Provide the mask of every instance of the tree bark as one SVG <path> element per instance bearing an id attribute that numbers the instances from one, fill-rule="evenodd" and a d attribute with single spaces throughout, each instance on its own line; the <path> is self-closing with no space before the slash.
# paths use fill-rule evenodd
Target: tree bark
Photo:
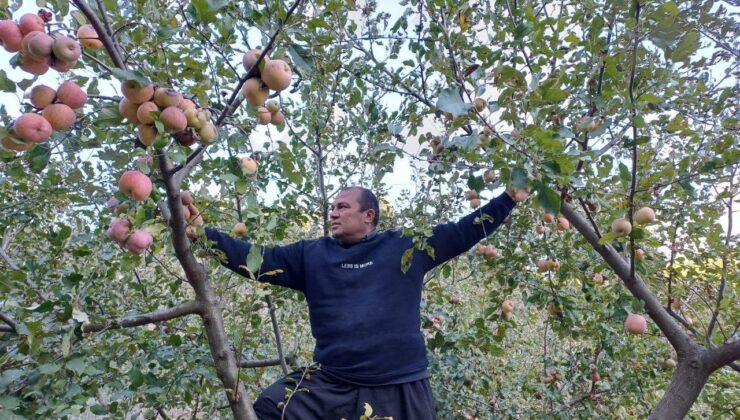
<path id="1" fill-rule="evenodd" d="M 708 367 L 703 362 L 702 354 L 707 352 L 696 347 L 696 351 L 687 357 L 679 357 L 678 365 L 673 375 L 671 382 L 662 399 L 649 416 L 649 420 L 670 420 L 681 419 L 685 417 L 700 394 L 710 375 Z"/>
<path id="2" fill-rule="evenodd" d="M 188 280 L 195 292 L 197 301 L 202 305 L 201 313 L 217 375 L 221 381 L 225 389 L 226 396 L 235 419 L 258 420 L 252 406 L 252 402 L 243 385 L 237 380 L 236 373 L 238 369 L 235 357 L 230 348 L 224 326 L 220 303 L 212 286 L 208 280 L 205 267 L 197 262 L 190 248 L 190 242 L 186 235 L 185 219 L 180 197 L 180 187 L 173 178 L 173 163 L 159 150 L 158 158 L 163 178 L 167 196 L 167 203 L 170 214 L 169 224 L 172 232 L 172 240 L 176 256 L 182 266 Z"/>

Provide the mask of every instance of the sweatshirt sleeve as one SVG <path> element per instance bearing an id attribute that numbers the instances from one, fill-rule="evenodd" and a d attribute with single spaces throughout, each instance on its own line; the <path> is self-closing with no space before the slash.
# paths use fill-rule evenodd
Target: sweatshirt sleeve
<path id="1" fill-rule="evenodd" d="M 465 252 L 482 239 L 496 230 L 509 214 L 516 204 L 506 192 L 491 200 L 485 205 L 469 214 L 458 221 L 453 223 L 440 224 L 435 227 L 428 243 L 434 250 L 434 258 L 428 257 L 426 268 L 427 271 Z"/>
<path id="2" fill-rule="evenodd" d="M 263 253 L 263 261 L 260 267 L 258 281 L 286 287 L 305 292 L 305 282 L 302 262 L 304 242 L 300 241 L 286 246 L 262 247 Z M 206 228 L 206 237 L 211 243 L 211 247 L 224 253 L 224 258 L 221 262 L 222 265 L 245 277 L 250 277 L 245 267 L 247 257 L 252 246 L 252 243 L 239 240 L 217 230 Z M 281 270 L 279 274 L 267 275 L 262 274 L 277 270 Z"/>

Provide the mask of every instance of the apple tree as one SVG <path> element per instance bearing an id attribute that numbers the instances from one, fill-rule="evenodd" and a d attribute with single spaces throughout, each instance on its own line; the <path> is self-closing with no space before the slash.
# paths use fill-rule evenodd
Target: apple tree
<path id="1" fill-rule="evenodd" d="M 247 257 L 248 281 L 218 267 L 218 257 L 196 238 L 207 223 L 264 246 L 328 234 L 328 205 L 340 188 L 361 183 L 381 197 L 384 229 L 403 229 L 423 251 L 434 223 L 459 217 L 506 188 L 530 189 L 533 198 L 519 205 L 500 230 L 467 253 L 428 273 L 422 309 L 439 418 L 611 415 L 666 418 L 737 413 L 738 330 L 737 269 L 733 214 L 738 192 L 736 8 L 722 1 L 592 1 L 588 2 L 411 0 L 403 2 L 349 1 L 186 2 L 77 0 L 3 4 L 0 53 L 1 129 L 0 278 L 0 415 L 6 417 L 125 415 L 256 418 L 250 403 L 258 391 L 292 367 L 310 364 L 311 339 L 302 295 L 264 285 L 259 246 Z M 410 250 L 395 262 L 403 270 L 412 254 Z"/>

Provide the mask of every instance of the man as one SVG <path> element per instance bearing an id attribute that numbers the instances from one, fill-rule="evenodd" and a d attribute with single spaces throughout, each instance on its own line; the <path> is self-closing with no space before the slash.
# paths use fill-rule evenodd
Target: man
<path id="1" fill-rule="evenodd" d="M 312 333 L 316 341 L 314 356 L 318 369 L 296 371 L 264 390 L 254 404 L 255 411 L 261 420 L 281 419 L 285 410 L 285 419 L 357 419 L 364 412 L 363 405 L 369 402 L 375 416 L 418 420 L 436 418 L 433 398 L 428 379 L 426 349 L 420 326 L 420 305 L 424 273 L 466 251 L 498 227 L 516 204 L 528 195 L 523 192 L 506 192 L 457 222 L 437 225 L 427 243 L 434 251 L 415 250 L 407 271 L 402 271 L 402 255 L 413 246 L 412 238 L 403 237 L 399 231 L 377 232 L 379 213 L 378 200 L 371 191 L 360 187 L 351 187 L 341 191 L 333 202 L 330 213 L 332 237 L 301 241 L 285 246 L 265 247 L 260 272 L 281 270 L 279 274 L 259 277 L 264 281 L 298 290 L 305 294 L 309 310 Z M 212 229 L 206 229 L 207 238 L 226 256 L 223 265 L 236 272 L 246 276 L 244 267 L 251 244 L 236 239 Z M 307 388 L 308 392 L 296 391 L 286 398 L 286 389 Z"/>

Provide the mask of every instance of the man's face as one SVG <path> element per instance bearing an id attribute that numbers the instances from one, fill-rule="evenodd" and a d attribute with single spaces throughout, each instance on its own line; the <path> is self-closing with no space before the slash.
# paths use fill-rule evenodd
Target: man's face
<path id="1" fill-rule="evenodd" d="M 330 213 L 331 229 L 333 238 L 341 242 L 348 243 L 353 243 L 362 240 L 362 238 L 373 230 L 372 220 L 374 216 L 372 210 L 360 211 L 360 207 L 359 200 L 362 193 L 358 190 L 351 189 L 340 192 L 332 204 Z"/>

